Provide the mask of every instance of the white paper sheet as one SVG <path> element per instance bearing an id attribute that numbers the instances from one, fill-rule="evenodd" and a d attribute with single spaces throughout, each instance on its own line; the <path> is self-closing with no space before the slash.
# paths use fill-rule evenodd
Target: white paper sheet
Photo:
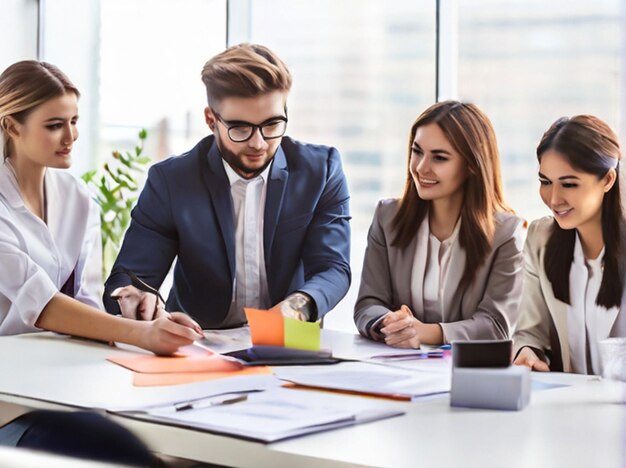
<path id="1" fill-rule="evenodd" d="M 275 373 L 278 378 L 301 385 L 307 386 L 390 396 L 411 398 L 449 392 L 450 388 L 450 374 L 446 372 L 414 371 L 361 362 L 346 362 L 331 366 L 297 366 L 285 368 L 276 368 Z"/>
<path id="2" fill-rule="evenodd" d="M 180 411 L 176 411 L 169 407 L 154 409 L 144 413 L 132 412 L 125 412 L 120 415 L 140 419 L 155 420 L 185 427 L 191 427 L 208 431 L 233 435 L 238 437 L 266 442 L 271 442 L 310 433 L 401 415 L 403 411 L 393 404 L 358 397 L 280 388 L 274 388 L 262 392 L 250 394 L 247 400 L 238 403 Z"/>

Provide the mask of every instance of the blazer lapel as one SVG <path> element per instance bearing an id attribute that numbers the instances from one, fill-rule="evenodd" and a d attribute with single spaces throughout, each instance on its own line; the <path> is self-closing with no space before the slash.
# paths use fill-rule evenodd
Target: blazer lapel
<path id="1" fill-rule="evenodd" d="M 279 146 L 273 160 L 268 182 L 265 208 L 263 234 L 264 236 L 264 252 L 266 268 L 269 270 L 270 260 L 270 255 L 278 220 L 282 207 L 286 187 L 288 179 L 288 170 L 286 158 L 283 149 Z"/>
<path id="2" fill-rule="evenodd" d="M 560 345 L 562 363 L 564 372 L 570 372 L 571 368 L 570 363 L 569 340 L 568 334 L 567 317 L 568 306 L 564 303 L 556 298 L 552 297 L 552 301 L 549 301 L 549 308 L 554 324 Z"/>
<path id="3" fill-rule="evenodd" d="M 231 279 L 235 277 L 236 266 L 235 249 L 235 237 L 234 214 L 229 182 L 223 166 L 222 159 L 217 146 L 214 140 L 207 155 L 199 154 L 199 159 L 201 163 L 201 171 L 204 182 L 209 192 L 214 208 L 217 221 L 226 247 L 226 251 L 230 269 Z"/>
<path id="4" fill-rule="evenodd" d="M 618 309 L 615 315 L 610 333 L 608 336 L 617 337 L 622 336 L 626 336 L 626 281 L 623 280 L 624 282 L 622 293 L 621 305 Z M 622 260 L 620 266 L 622 272 L 626 271 L 626 256 L 622 256 Z M 621 243 L 622 246 L 626 246 L 626 232 L 623 232 Z"/>
<path id="5" fill-rule="evenodd" d="M 426 264 L 428 256 L 429 234 L 429 226 L 428 217 L 427 213 L 418 229 L 417 233 L 406 252 L 401 252 L 400 259 L 402 263 L 406 262 L 406 268 L 399 268 L 401 275 L 399 283 L 399 292 L 401 303 L 406 303 L 410 301 L 414 315 L 420 320 L 424 321 L 423 298 L 423 288 Z M 404 291 L 410 292 L 410 296 L 404 300 L 401 296 Z"/>

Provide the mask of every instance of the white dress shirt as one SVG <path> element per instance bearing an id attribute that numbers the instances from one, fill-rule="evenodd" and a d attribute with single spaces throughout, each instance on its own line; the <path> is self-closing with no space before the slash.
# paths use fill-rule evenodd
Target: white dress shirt
<path id="1" fill-rule="evenodd" d="M 600 358 L 599 342 L 609 336 L 619 308 L 615 307 L 608 309 L 595 303 L 601 285 L 603 272 L 602 263 L 604 255 L 604 247 L 596 259 L 585 259 L 580 240 L 577 234 L 574 252 L 573 261 L 570 271 L 570 299 L 571 305 L 568 306 L 567 323 L 571 368 L 572 372 L 584 374 L 602 374 L 602 368 Z"/>
<path id="2" fill-rule="evenodd" d="M 238 174 L 222 159 L 231 187 L 231 194 L 233 203 L 235 232 L 236 268 L 235 282 L 233 290 L 233 298 L 228 315 L 222 326 L 236 325 L 247 322 L 242 308 L 248 307 L 265 309 L 271 307 L 268 289 L 264 253 L 264 237 L 263 233 L 265 208 L 268 178 L 271 164 L 259 175 L 251 179 L 245 179 Z"/>
<path id="3" fill-rule="evenodd" d="M 444 314 L 442 302 L 444 294 L 443 290 L 448 274 L 452 248 L 454 244 L 458 239 L 458 235 L 460 228 L 460 217 L 451 235 L 447 239 L 440 241 L 430 232 L 427 215 L 422 223 L 428 225 L 428 255 L 422 285 L 419 284 L 419 280 L 413 282 L 412 288 L 422 287 L 423 306 L 425 323 L 438 323 L 444 321 Z M 417 257 L 417 251 L 413 269 L 415 271 L 423 260 Z M 413 304 L 417 303 L 417 299 L 413 293 Z M 414 273 L 413 277 L 417 277 Z"/>
<path id="4" fill-rule="evenodd" d="M 21 196 L 13 168 L 7 160 L 0 163 L 0 335 L 17 334 L 39 330 L 34 325 L 46 304 L 63 287 L 74 272 L 73 292 L 76 299 L 86 304 L 102 309 L 102 254 L 99 211 L 97 204 L 92 200 L 87 189 L 67 172 L 61 170 L 47 169 L 44 179 L 47 219 L 47 224 L 27 209 Z"/>

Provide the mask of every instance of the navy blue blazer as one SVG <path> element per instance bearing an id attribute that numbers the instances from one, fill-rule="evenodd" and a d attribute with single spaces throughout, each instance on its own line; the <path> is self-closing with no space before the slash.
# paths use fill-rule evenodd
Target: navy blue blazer
<path id="1" fill-rule="evenodd" d="M 119 314 L 118 304 L 109 297 L 114 288 L 131 284 L 123 269 L 128 268 L 153 287 L 159 288 L 177 256 L 172 289 L 167 300 L 167 310 L 187 312 L 205 328 L 218 328 L 226 317 L 232 300 L 236 265 L 234 217 L 230 186 L 214 136 L 203 138 L 189 153 L 170 158 L 151 167 L 146 184 L 132 213 L 132 219 L 116 262 L 105 285 L 104 301 L 107 312 Z M 347 292 L 351 279 L 349 261 L 350 237 L 349 194 L 338 151 L 334 148 L 300 143 L 285 136 L 274 157 L 268 182 L 264 222 L 264 248 L 269 294 L 273 305 L 295 291 L 305 292 L 315 300 L 319 318 L 332 309 Z"/>

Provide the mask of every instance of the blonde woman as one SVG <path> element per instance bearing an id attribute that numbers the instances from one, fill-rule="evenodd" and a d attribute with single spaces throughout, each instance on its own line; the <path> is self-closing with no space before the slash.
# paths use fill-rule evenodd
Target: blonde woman
<path id="1" fill-rule="evenodd" d="M 109 315 L 101 310 L 101 247 L 98 209 L 85 188 L 63 169 L 70 167 L 74 141 L 78 138 L 78 90 L 58 68 L 45 62 L 23 61 L 10 66 L 0 76 L 0 126 L 3 142 L 3 160 L 0 164 L 0 315 L 0 335 L 6 335 L 48 330 L 105 341 L 116 341 L 136 345 L 160 354 L 168 354 L 202 337 L 200 327 L 184 314 L 169 314 L 162 312 L 156 320 L 142 322 Z"/>

